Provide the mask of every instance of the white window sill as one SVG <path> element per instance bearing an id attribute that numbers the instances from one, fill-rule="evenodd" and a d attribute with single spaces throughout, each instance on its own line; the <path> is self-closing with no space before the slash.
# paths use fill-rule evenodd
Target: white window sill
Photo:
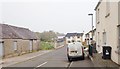
<path id="1" fill-rule="evenodd" d="M 109 13 L 104 17 L 106 18 L 110 16 L 110 13 Z"/>

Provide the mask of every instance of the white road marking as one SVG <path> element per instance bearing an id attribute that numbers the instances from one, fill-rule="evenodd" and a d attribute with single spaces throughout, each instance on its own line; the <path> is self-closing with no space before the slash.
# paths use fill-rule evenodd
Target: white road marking
<path id="1" fill-rule="evenodd" d="M 40 56 L 49 52 L 51 51 L 46 51 L 48 52 L 44 52 L 36 56 L 34 56 L 30 58 L 27 59 L 30 59 Z"/>
<path id="2" fill-rule="evenodd" d="M 45 62 L 37 66 L 37 68 L 42 66 L 46 64 L 48 62 Z"/>
<path id="3" fill-rule="evenodd" d="M 71 66 L 73 63 L 73 61 L 72 61 L 69 67 L 71 67 Z"/>
<path id="4" fill-rule="evenodd" d="M 90 56 L 89 56 L 92 62 L 93 62 L 93 58 Z"/>

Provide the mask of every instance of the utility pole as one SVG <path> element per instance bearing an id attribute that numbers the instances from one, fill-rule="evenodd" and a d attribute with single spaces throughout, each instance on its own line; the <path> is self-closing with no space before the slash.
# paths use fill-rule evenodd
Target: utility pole
<path id="1" fill-rule="evenodd" d="M 91 31 L 92 35 L 91 42 L 91 46 L 89 46 L 89 55 L 93 57 L 93 47 L 92 47 L 93 45 L 92 40 L 93 42 L 93 14 L 89 14 L 87 15 L 92 16 L 92 30 Z"/>
<path id="2" fill-rule="evenodd" d="M 91 29 L 92 35 L 92 41 L 93 39 L 93 14 L 89 14 L 87 15 L 92 16 L 92 31 Z"/>

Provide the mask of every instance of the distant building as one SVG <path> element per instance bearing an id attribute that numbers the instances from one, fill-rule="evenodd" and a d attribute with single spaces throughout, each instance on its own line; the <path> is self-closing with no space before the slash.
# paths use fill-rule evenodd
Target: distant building
<path id="1" fill-rule="evenodd" d="M 85 34 L 85 39 L 86 45 L 92 44 L 91 43 L 92 39 L 95 43 L 96 39 L 96 29 L 97 28 L 93 29 L 93 33 L 92 30 Z M 92 37 L 92 32 L 93 34 L 93 40 Z"/>
<path id="2" fill-rule="evenodd" d="M 85 36 L 85 41 L 86 45 L 89 45 L 90 43 L 90 37 L 89 33 L 86 33 Z"/>
<path id="3" fill-rule="evenodd" d="M 64 37 L 66 36 L 57 36 L 57 42 L 63 42 L 64 41 Z"/>
<path id="4" fill-rule="evenodd" d="M 65 37 L 65 44 L 68 44 L 74 42 L 82 42 L 83 40 L 83 33 L 67 33 Z"/>
<path id="5" fill-rule="evenodd" d="M 34 32 L 30 31 L 29 29 L 18 27 L 13 26 L 5 24 L 0 24 L 1 31 L 0 32 L 0 51 L 3 51 L 1 52 L 0 53 L 0 57 L 4 58 L 9 57 L 17 56 L 22 54 L 27 53 L 34 51 L 36 51 L 40 49 L 39 47 L 40 41 Z"/>
<path id="6" fill-rule="evenodd" d="M 61 39 L 65 37 L 66 36 L 57 36 L 58 39 Z"/>
<path id="7" fill-rule="evenodd" d="M 96 48 L 99 53 L 102 53 L 103 51 L 102 46 L 110 46 L 112 49 L 111 53 L 111 57 L 112 61 L 113 61 L 118 64 L 120 64 L 120 0 L 100 0 L 97 5 L 95 9 L 96 13 L 96 34 L 97 44 Z"/>

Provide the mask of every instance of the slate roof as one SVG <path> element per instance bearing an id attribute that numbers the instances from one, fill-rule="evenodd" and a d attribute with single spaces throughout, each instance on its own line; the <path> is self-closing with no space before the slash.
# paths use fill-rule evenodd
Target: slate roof
<path id="1" fill-rule="evenodd" d="M 9 25 L 5 24 L 0 24 L 0 27 L 3 29 L 0 31 L 1 35 L 0 33 L 0 38 L 7 39 L 38 39 L 37 35 L 33 32 L 26 28 L 23 28 Z"/>
<path id="2" fill-rule="evenodd" d="M 0 24 L 0 38 L 3 38 L 2 37 L 2 26 Z M 1 39 L 0 40 L 1 42 Z"/>
<path id="3" fill-rule="evenodd" d="M 67 33 L 65 37 L 77 36 L 83 36 L 83 33 Z"/>

